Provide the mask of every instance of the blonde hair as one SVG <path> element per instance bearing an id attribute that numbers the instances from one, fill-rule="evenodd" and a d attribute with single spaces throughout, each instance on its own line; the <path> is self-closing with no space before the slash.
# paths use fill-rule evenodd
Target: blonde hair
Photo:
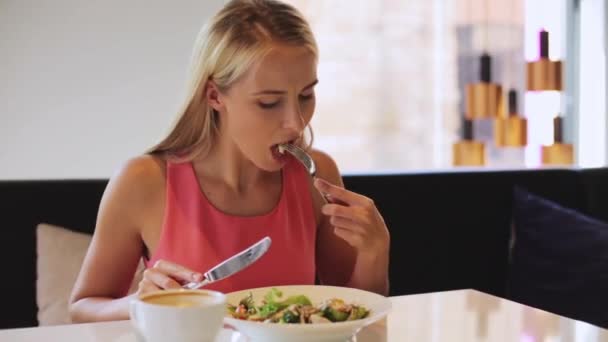
<path id="1" fill-rule="evenodd" d="M 307 22 L 299 11 L 290 5 L 274 0 L 231 0 L 202 29 L 197 38 L 191 59 L 190 78 L 187 84 L 185 101 L 177 114 L 177 120 L 167 136 L 159 143 L 147 152 L 153 154 L 161 154 L 168 158 L 178 158 L 184 160 L 191 160 L 198 156 L 204 156 L 210 152 L 218 133 L 218 114 L 207 102 L 205 91 L 208 81 L 213 80 L 221 92 L 225 91 L 246 72 L 251 65 L 270 50 L 272 43 L 282 43 L 307 47 L 318 57 L 318 51 L 315 39 Z M 309 126 L 310 131 L 312 140 L 312 131 Z"/>

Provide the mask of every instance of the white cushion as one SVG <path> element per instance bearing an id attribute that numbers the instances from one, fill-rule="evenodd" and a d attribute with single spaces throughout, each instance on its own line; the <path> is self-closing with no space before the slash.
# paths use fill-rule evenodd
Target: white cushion
<path id="1" fill-rule="evenodd" d="M 68 311 L 68 304 L 70 295 L 93 235 L 72 231 L 62 227 L 42 223 L 37 226 L 37 268 L 36 297 L 38 309 L 37 317 L 40 326 L 66 324 L 71 323 Z M 135 292 L 144 270 L 144 263 L 140 261 L 138 268 L 130 288 L 129 293 Z"/>

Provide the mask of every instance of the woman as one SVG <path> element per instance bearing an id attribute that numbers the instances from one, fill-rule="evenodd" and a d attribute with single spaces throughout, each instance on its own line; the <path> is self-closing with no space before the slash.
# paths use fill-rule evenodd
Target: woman
<path id="1" fill-rule="evenodd" d="M 135 295 L 162 289 L 176 288 L 187 282 L 201 280 L 204 271 L 267 235 L 274 241 L 268 252 L 248 268 L 207 288 L 226 292 L 255 287 L 294 284 L 314 284 L 316 279 L 323 284 L 353 287 L 388 294 L 389 232 L 372 200 L 344 189 L 341 177 L 334 161 L 323 152 L 308 149 L 316 162 L 317 173 L 314 181 L 298 162 L 278 151 L 278 144 L 295 143 L 306 148 L 302 136 L 312 117 L 315 106 L 315 86 L 317 82 L 317 47 L 309 26 L 298 11 L 289 5 L 273 0 L 235 0 L 229 2 L 200 33 L 192 60 L 191 78 L 185 102 L 174 127 L 165 139 L 145 154 L 129 161 L 111 178 L 101 202 L 94 236 L 73 291 L 70 306 L 72 321 L 79 322 L 127 319 L 130 296 L 126 295 L 136 267 L 143 255 L 147 268 Z M 321 194 L 327 194 L 332 203 L 325 203 Z"/>

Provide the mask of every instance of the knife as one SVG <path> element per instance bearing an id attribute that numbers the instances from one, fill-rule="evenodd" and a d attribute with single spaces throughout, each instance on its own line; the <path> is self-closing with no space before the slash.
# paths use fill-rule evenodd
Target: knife
<path id="1" fill-rule="evenodd" d="M 267 252 L 271 244 L 271 240 L 268 236 L 264 238 L 244 250 L 215 266 L 205 273 L 202 282 L 191 282 L 183 285 L 183 288 L 188 289 L 196 289 L 228 277 L 244 269 L 256 261 Z"/>

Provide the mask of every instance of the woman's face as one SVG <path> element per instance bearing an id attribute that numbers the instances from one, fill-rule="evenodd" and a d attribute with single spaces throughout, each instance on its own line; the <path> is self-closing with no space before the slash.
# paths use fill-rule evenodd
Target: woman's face
<path id="1" fill-rule="evenodd" d="M 296 141 L 300 137 L 312 117 L 315 107 L 315 98 L 314 87 L 317 82 L 315 55 L 307 48 L 282 45 L 275 45 L 271 52 L 251 67 L 244 75 L 224 93 L 218 94 L 220 117 L 222 132 L 250 161 L 260 168 L 269 171 L 279 170 L 285 164 L 285 158 L 278 153 L 277 148 L 278 144 Z"/>

